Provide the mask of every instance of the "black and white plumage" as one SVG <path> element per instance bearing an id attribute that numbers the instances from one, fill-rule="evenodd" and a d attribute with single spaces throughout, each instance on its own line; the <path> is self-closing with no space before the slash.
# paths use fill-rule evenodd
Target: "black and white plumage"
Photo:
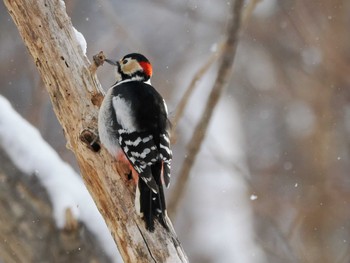
<path id="1" fill-rule="evenodd" d="M 139 177 L 136 194 L 135 202 L 136 210 L 143 218 L 146 223 L 146 227 L 152 232 L 154 228 L 154 219 L 157 218 L 162 225 L 167 227 L 166 218 L 166 208 L 163 187 L 163 182 L 168 188 L 170 181 L 170 169 L 172 154 L 170 149 L 169 128 L 170 124 L 167 117 L 167 108 L 164 100 L 161 96 L 150 84 L 150 78 L 152 74 L 152 68 L 150 63 L 143 55 L 134 53 L 125 56 L 122 60 L 118 61 L 106 60 L 107 62 L 116 66 L 116 77 L 117 81 L 108 91 L 104 99 L 99 112 L 98 128 L 101 142 L 114 157 L 117 157 L 122 151 Z"/>

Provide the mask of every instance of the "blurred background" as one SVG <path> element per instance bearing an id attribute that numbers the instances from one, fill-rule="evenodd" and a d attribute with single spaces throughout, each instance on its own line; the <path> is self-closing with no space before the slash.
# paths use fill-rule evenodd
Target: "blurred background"
<path id="1" fill-rule="evenodd" d="M 261 0 L 242 28 L 232 78 L 217 107 L 189 180 L 181 203 L 172 219 L 176 230 L 191 261 L 204 263 L 239 262 L 255 263 L 270 262 L 321 262 L 350 263 L 350 176 L 349 172 L 350 106 L 350 2 L 346 0 Z M 69 0 L 65 5 L 76 29 L 84 35 L 87 42 L 87 55 L 89 59 L 101 50 L 109 57 L 118 59 L 131 52 L 141 52 L 153 63 L 154 73 L 152 83 L 167 101 L 171 119 L 179 101 L 196 73 L 217 50 L 224 37 L 231 16 L 230 12 L 233 1 L 211 0 L 151 0 L 115 1 Z M 47 92 L 13 22 L 2 3 L 0 5 L 0 94 L 6 97 L 20 114 L 38 128 L 45 139 L 55 148 L 62 158 L 77 169 L 74 155 L 66 149 L 64 136 L 52 109 Z M 197 82 L 196 89 L 177 128 L 177 140 L 174 146 L 173 182 L 166 194 L 169 201 L 172 197 L 172 190 L 186 155 L 186 146 L 202 112 L 217 75 L 217 61 Z M 97 75 L 105 90 L 114 83 L 113 69 L 106 65 L 98 70 Z"/>

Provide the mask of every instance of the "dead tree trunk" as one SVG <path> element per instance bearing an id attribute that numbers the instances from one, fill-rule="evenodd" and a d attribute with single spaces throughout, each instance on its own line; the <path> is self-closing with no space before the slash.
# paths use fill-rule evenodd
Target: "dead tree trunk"
<path id="1" fill-rule="evenodd" d="M 19 0 L 3 0 L 34 60 L 49 93 L 57 117 L 63 128 L 67 141 L 67 145 L 75 154 L 85 183 L 97 206 L 108 226 L 125 262 L 186 262 L 187 258 L 181 247 L 176 247 L 177 239 L 175 234 L 170 234 L 160 227 L 156 227 L 155 233 L 150 233 L 146 230 L 142 221 L 136 214 L 133 203 L 134 197 L 132 186 L 128 186 L 124 177 L 119 175 L 114 161 L 104 148 L 97 152 L 98 147 L 93 149 L 86 142 L 90 140 L 89 135 L 96 134 L 97 126 L 97 115 L 102 95 L 100 85 L 96 77 L 89 70 L 90 63 L 83 53 L 77 41 L 70 19 L 67 15 L 63 1 L 51 0 L 41 1 Z"/>

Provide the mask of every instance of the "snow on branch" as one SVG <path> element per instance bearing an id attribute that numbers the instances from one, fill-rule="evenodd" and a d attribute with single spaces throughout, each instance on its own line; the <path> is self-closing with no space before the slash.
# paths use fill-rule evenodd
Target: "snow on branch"
<path id="1" fill-rule="evenodd" d="M 53 207 L 54 217 L 58 227 L 63 228 L 66 223 L 65 213 L 68 207 L 76 218 L 85 224 L 90 231 L 95 234 L 108 255 L 112 258 L 116 258 L 120 257 L 115 247 L 114 242 L 102 217 L 98 211 L 82 180 L 69 164 L 65 163 L 58 155 L 56 151 L 43 139 L 39 131 L 17 113 L 12 107 L 5 97 L 0 95 L 0 145 L 19 170 L 26 174 L 31 175 L 35 174 L 47 191 Z"/>

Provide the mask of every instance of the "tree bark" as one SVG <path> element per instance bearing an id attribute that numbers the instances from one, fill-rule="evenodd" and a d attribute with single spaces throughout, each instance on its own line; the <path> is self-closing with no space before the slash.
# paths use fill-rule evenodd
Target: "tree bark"
<path id="1" fill-rule="evenodd" d="M 103 147 L 99 150 L 98 142 L 91 147 L 90 142 L 95 141 L 94 137 L 97 133 L 97 121 L 98 109 L 103 96 L 99 83 L 96 77 L 89 69 L 90 64 L 77 41 L 70 19 L 67 15 L 63 1 L 51 0 L 40 1 L 20 0 L 3 0 L 34 60 L 48 91 L 57 117 L 63 128 L 67 142 L 67 147 L 73 151 L 77 159 L 83 179 L 98 208 L 105 220 L 117 245 L 124 262 L 186 262 L 187 258 L 177 239 L 174 232 L 168 233 L 158 223 L 154 234 L 146 230 L 143 222 L 137 215 L 134 208 L 134 186 L 128 184 L 126 177 L 118 175 L 116 162 Z"/>

